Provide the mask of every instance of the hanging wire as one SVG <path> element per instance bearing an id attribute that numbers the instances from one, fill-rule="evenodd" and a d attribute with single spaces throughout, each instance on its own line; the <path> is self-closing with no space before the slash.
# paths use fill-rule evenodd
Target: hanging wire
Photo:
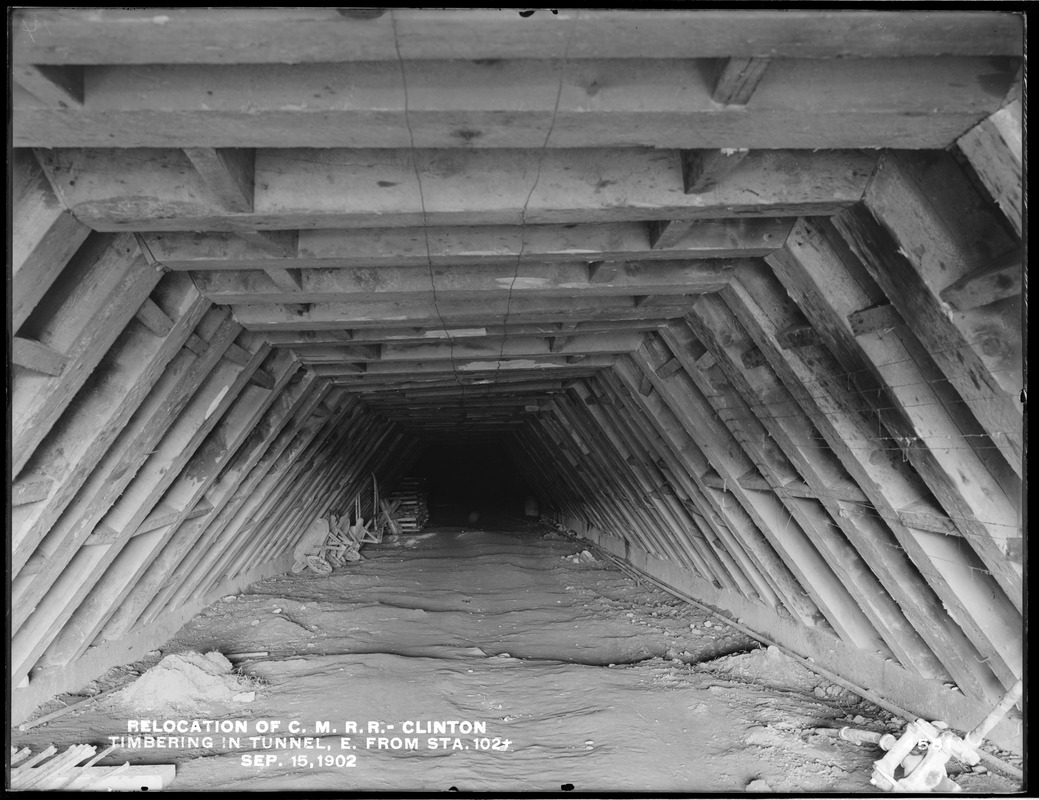
<path id="1" fill-rule="evenodd" d="M 433 305 L 448 343 L 452 374 L 460 390 L 461 407 L 464 416 L 466 405 L 465 386 L 459 375 L 455 358 L 454 339 L 450 334 L 444 317 L 439 306 L 429 237 L 427 209 L 422 182 L 421 173 L 419 169 L 413 129 L 411 125 L 409 95 L 405 65 L 400 48 L 396 15 L 396 11 L 391 9 L 390 14 L 393 33 L 395 51 L 401 75 L 404 97 L 404 117 L 409 136 L 411 160 L 418 187 L 421 207 L 423 237 Z"/>
<path id="2" fill-rule="evenodd" d="M 567 36 L 560 66 L 560 74 L 549 127 L 541 146 L 538 157 L 535 179 L 522 205 L 520 215 L 520 242 L 515 263 L 514 273 L 511 280 L 507 297 L 507 305 L 503 323 L 502 339 L 493 379 L 496 383 L 499 374 L 508 337 L 508 325 L 511 312 L 511 301 L 525 249 L 526 239 L 527 214 L 530 202 L 540 180 L 549 141 L 556 125 L 570 49 L 581 11 L 575 9 Z"/>

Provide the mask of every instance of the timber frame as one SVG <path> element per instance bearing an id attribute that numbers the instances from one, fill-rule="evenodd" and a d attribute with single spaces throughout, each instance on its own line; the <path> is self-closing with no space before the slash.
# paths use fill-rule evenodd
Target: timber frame
<path id="1" fill-rule="evenodd" d="M 427 449 L 444 440 L 499 443 L 540 497 L 547 517 L 915 712 L 968 727 L 1024 673 L 1024 374 L 1023 15 L 998 11 L 438 11 L 365 9 L 91 10 L 46 8 L 11 13 L 13 100 L 10 327 L 12 682 L 16 716 L 160 641 L 217 595 L 288 567 L 294 543 L 314 518 L 345 507 L 373 474 L 391 487 Z M 1021 727 L 1012 715 L 992 736 L 1014 742 Z"/>

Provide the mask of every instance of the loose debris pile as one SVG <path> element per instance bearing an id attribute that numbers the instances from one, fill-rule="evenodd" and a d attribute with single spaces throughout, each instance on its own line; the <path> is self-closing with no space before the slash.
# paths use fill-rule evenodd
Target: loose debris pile
<path id="1" fill-rule="evenodd" d="M 597 560 L 587 548 L 580 553 L 576 553 L 568 556 L 562 556 L 561 559 L 568 561 L 574 564 L 592 564 L 597 563 Z"/>
<path id="2" fill-rule="evenodd" d="M 167 656 L 127 687 L 108 696 L 104 702 L 109 706 L 155 711 L 188 711 L 216 702 L 250 702 L 255 698 L 256 681 L 233 673 L 231 662 L 220 653 L 215 651 L 204 654 L 188 651 Z"/>

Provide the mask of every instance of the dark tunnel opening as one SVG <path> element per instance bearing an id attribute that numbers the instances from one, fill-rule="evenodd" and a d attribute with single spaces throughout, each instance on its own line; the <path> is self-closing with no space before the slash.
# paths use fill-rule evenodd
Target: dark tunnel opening
<path id="1" fill-rule="evenodd" d="M 531 506 L 532 491 L 504 447 L 495 443 L 439 443 L 430 445 L 410 471 L 413 476 L 424 479 L 431 524 L 481 526 L 491 520 L 503 518 L 522 518 L 531 511 L 536 511 L 536 502 Z"/>

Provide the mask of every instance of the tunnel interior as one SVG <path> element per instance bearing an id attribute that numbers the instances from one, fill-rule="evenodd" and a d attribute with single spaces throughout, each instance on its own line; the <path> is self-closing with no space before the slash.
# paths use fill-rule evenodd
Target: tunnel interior
<path id="1" fill-rule="evenodd" d="M 525 516 L 529 497 L 534 496 L 519 472 L 508 451 L 501 442 L 469 443 L 454 444 L 444 443 L 430 445 L 415 462 L 409 474 L 424 480 L 430 512 L 430 524 L 463 524 L 459 521 L 486 524 L 488 518 L 504 517 L 521 518 Z"/>
<path id="2" fill-rule="evenodd" d="M 427 659 L 440 713 L 515 717 L 496 696 L 495 669 L 519 681 L 526 720 L 539 718 L 537 688 L 565 683 L 567 740 L 528 727 L 529 750 L 494 764 L 520 770 L 541 746 L 565 764 L 573 745 L 615 775 L 617 755 L 578 723 L 598 692 L 641 698 L 674 726 L 701 732 L 696 713 L 725 718 L 730 744 L 824 758 L 810 697 L 826 702 L 826 686 L 805 683 L 795 743 L 778 695 L 757 718 L 750 702 L 714 702 L 732 687 L 693 668 L 745 651 L 744 672 L 782 673 L 780 653 L 873 704 L 970 732 L 996 708 L 987 742 L 1021 753 L 1027 637 L 1024 102 L 1024 15 L 1004 10 L 911 12 L 318 9 L 54 9 L 12 11 L 9 303 L 9 681 L 12 726 L 35 722 L 135 673 L 150 671 L 168 643 L 240 656 L 257 681 L 256 698 L 272 719 L 296 700 L 262 686 L 291 686 L 296 665 L 318 658 L 329 673 L 354 669 L 366 703 L 415 701 L 407 659 Z M 821 791 L 844 787 L 840 765 L 822 766 L 802 784 Z M 711 786 L 741 788 L 755 776 L 719 761 Z M 234 773 L 253 788 L 292 787 L 288 761 L 277 778 Z M 648 722 L 644 759 L 674 738 Z M 636 774 L 688 787 L 689 774 L 646 768 Z M 624 722 L 596 707 L 593 716 L 620 738 Z M 682 704 L 642 689 L 676 685 Z M 300 691 L 313 709 L 327 684 Z M 449 768 L 424 766 L 446 783 Z"/>

